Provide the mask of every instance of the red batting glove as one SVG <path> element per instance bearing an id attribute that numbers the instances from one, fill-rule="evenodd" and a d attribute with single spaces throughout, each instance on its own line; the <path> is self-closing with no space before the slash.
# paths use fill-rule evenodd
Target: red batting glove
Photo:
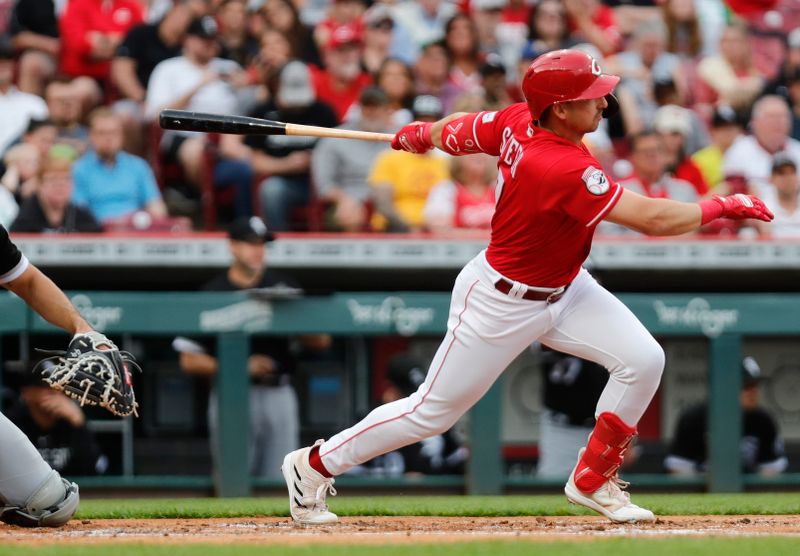
<path id="1" fill-rule="evenodd" d="M 396 150 L 401 150 L 413 153 L 422 153 L 426 152 L 434 147 L 431 136 L 431 128 L 433 124 L 429 122 L 412 122 L 401 129 L 397 132 L 390 146 Z"/>
<path id="2" fill-rule="evenodd" d="M 699 203 L 702 211 L 702 224 L 705 224 L 717 218 L 726 218 L 734 220 L 755 219 L 767 222 L 772 221 L 774 216 L 761 199 L 755 196 L 742 194 L 736 194 L 724 197 L 718 195 L 714 195 L 711 200 L 703 201 Z"/>

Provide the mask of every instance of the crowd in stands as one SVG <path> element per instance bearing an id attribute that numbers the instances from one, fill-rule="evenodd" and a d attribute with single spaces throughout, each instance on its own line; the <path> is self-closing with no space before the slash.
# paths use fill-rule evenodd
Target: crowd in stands
<path id="1" fill-rule="evenodd" d="M 18 231 L 86 231 L 132 229 L 214 229 L 238 217 L 259 215 L 273 231 L 390 232 L 447 232 L 488 229 L 494 201 L 495 173 L 489 155 L 451 161 L 436 151 L 422 156 L 390 151 L 387 144 L 291 136 L 232 136 L 161 130 L 156 123 L 162 108 L 245 115 L 294 123 L 391 133 L 413 120 L 436 119 L 450 112 L 496 110 L 522 100 L 519 83 L 532 59 L 557 48 L 581 48 L 593 55 L 605 73 L 619 74 L 620 114 L 586 137 L 587 144 L 612 177 L 640 194 L 690 201 L 711 195 L 747 191 L 763 197 L 777 218 L 769 225 L 728 223 L 707 228 L 704 233 L 754 237 L 800 237 L 797 170 L 800 155 L 800 0 L 320 0 L 0 0 L 0 223 Z M 599 234 L 625 234 L 618 226 L 602 224 Z"/>

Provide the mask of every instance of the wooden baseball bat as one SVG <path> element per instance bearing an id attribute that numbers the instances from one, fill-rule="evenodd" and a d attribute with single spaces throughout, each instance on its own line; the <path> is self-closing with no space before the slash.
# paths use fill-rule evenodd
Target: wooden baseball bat
<path id="1" fill-rule="evenodd" d="M 169 109 L 163 109 L 159 116 L 159 126 L 164 129 L 227 134 L 250 135 L 280 135 L 326 137 L 390 142 L 395 138 L 392 134 L 340 129 L 289 123 L 242 116 L 215 114 Z"/>

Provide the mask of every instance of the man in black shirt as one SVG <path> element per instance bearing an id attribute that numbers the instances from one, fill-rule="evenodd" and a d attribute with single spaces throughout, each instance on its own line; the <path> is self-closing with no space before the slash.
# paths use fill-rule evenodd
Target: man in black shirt
<path id="1" fill-rule="evenodd" d="M 0 499 L 0 520 L 22 526 L 60 526 L 68 521 L 77 509 L 79 501 L 78 486 L 61 478 L 58 472 L 50 467 L 26 436 L 4 415 L 0 414 Z M 62 291 L 48 278 L 30 263 L 11 241 L 5 228 L 0 225 L 0 284 L 13 292 L 47 321 L 74 335 L 92 332 L 92 328 L 80 315 Z"/>
<path id="2" fill-rule="evenodd" d="M 19 399 L 6 414 L 10 421 L 17 425 L 34 445 L 47 463 L 59 473 L 70 476 L 88 476 L 102 474 L 107 469 L 108 459 L 102 455 L 93 433 L 87 428 L 85 416 L 81 408 L 62 392 L 52 389 L 41 379 L 41 375 L 26 371 L 23 376 Z"/>
<path id="3" fill-rule="evenodd" d="M 89 210 L 75 205 L 70 200 L 73 188 L 73 184 L 71 172 L 72 160 L 76 154 L 72 148 L 66 145 L 58 145 L 51 148 L 39 171 L 39 177 L 34 194 L 23 201 L 18 214 L 11 227 L 12 232 L 44 233 L 102 232 L 102 227 Z"/>
<path id="4" fill-rule="evenodd" d="M 774 475 L 783 472 L 788 465 L 776 422 L 763 408 L 759 407 L 759 384 L 762 371 L 753 357 L 744 357 L 742 364 L 743 382 L 740 397 L 742 412 L 742 437 L 740 443 L 740 453 L 742 470 L 747 473 L 758 473 L 764 475 Z M 690 475 L 705 471 L 708 451 L 707 404 L 703 403 L 688 408 L 679 418 L 674 439 L 663 464 L 671 474 Z"/>
<path id="5" fill-rule="evenodd" d="M 293 360 L 288 339 L 269 336 L 257 336 L 252 338 L 248 369 L 251 385 L 249 396 L 250 428 L 250 470 L 254 476 L 278 478 L 283 457 L 286 452 L 296 449 L 299 444 L 299 414 L 297 398 L 290 381 L 293 370 Z M 291 278 L 264 266 L 266 243 L 273 241 L 274 236 L 258 217 L 236 219 L 229 229 L 230 251 L 233 260 L 230 267 L 205 285 L 203 291 L 231 291 L 275 287 L 296 288 L 297 284 Z M 183 371 L 193 375 L 211 377 L 218 372 L 218 361 L 215 354 L 213 341 L 176 338 L 172 346 L 180 353 L 180 365 Z M 213 442 L 218 432 L 216 428 L 217 403 L 216 395 L 212 393 L 209 409 L 209 426 Z"/>
<path id="6" fill-rule="evenodd" d="M 608 380 L 608 371 L 602 366 L 592 362 L 545 348 L 540 351 L 543 376 L 543 410 L 540 416 L 538 476 L 548 478 L 563 478 L 569 476 L 574 466 L 575 455 L 585 444 L 595 425 L 594 408 Z"/>
<path id="7" fill-rule="evenodd" d="M 200 0 L 175 1 L 171 8 L 159 22 L 141 24 L 131 28 L 117 50 L 112 63 L 111 75 L 113 82 L 123 97 L 139 104 L 144 102 L 146 90 L 150 76 L 157 64 L 164 60 L 180 55 L 185 32 L 194 18 L 206 15 L 208 8 L 207 2 Z"/>

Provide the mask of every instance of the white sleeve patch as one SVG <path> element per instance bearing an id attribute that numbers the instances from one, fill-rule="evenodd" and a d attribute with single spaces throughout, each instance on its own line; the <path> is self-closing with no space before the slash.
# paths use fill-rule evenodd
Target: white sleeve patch
<path id="1" fill-rule="evenodd" d="M 496 111 L 492 112 L 488 112 L 483 115 L 480 121 L 484 124 L 489 123 L 493 121 L 497 113 Z"/>

